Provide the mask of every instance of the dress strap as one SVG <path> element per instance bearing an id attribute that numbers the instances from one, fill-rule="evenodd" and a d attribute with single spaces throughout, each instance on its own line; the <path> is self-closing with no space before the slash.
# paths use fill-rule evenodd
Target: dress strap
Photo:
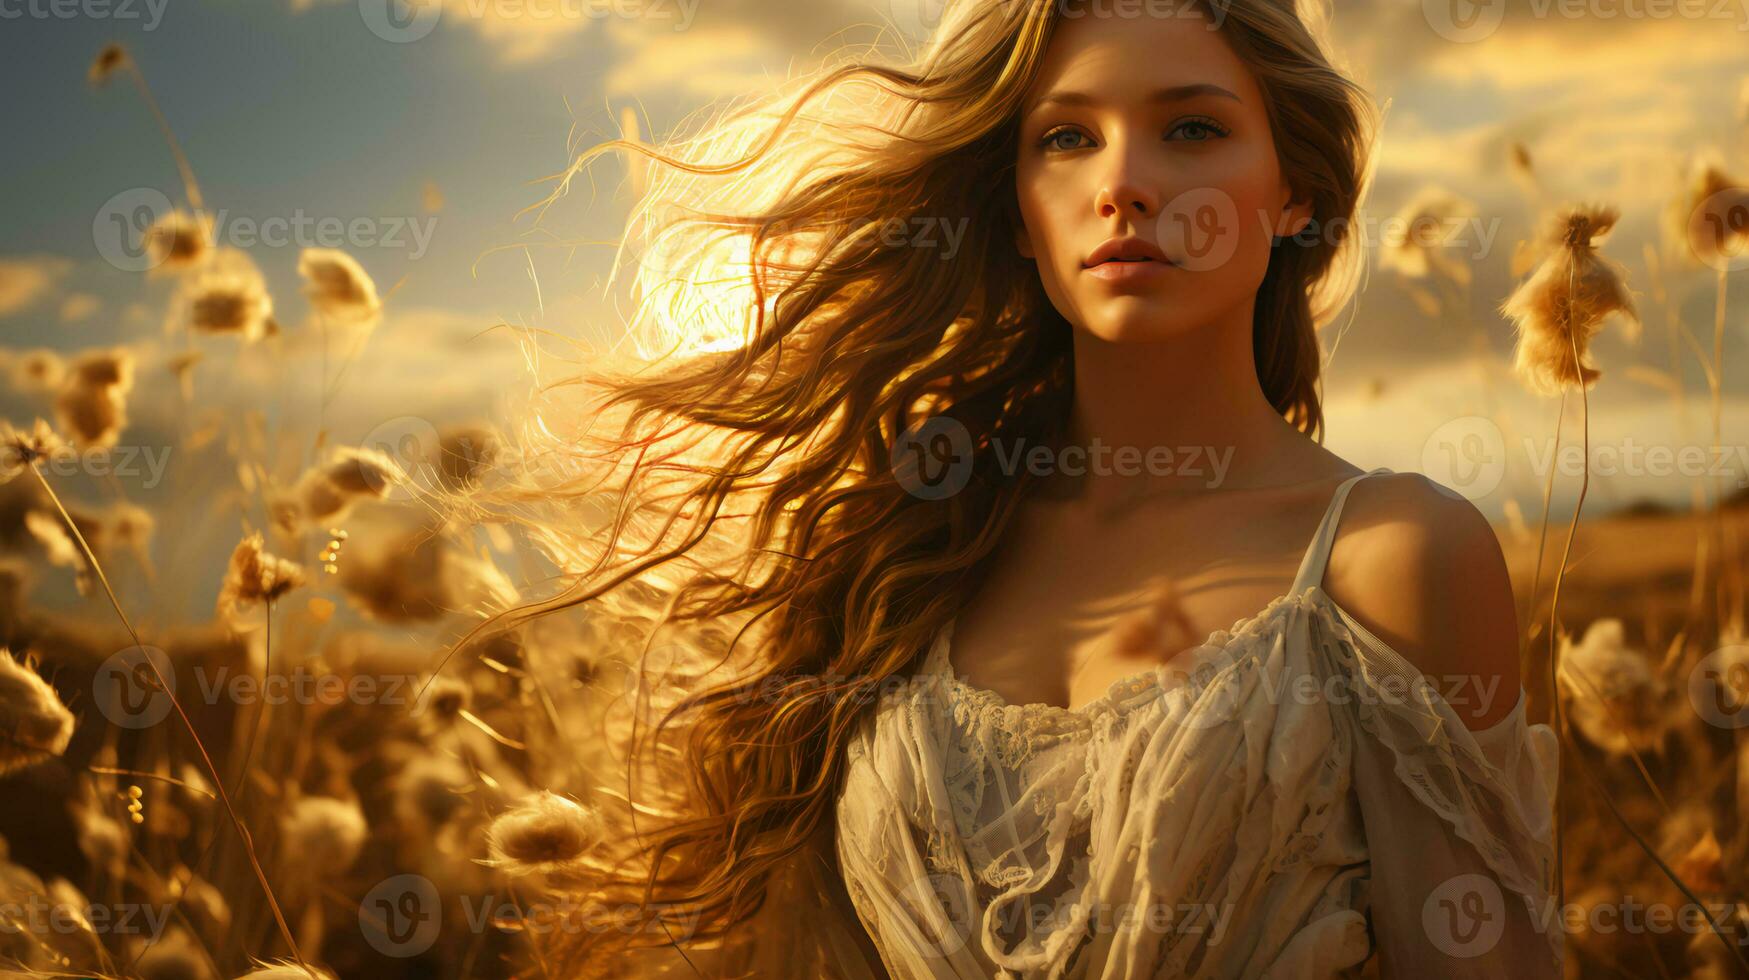
<path id="1" fill-rule="evenodd" d="M 1392 471 L 1385 467 L 1378 467 L 1363 473 L 1354 475 L 1339 485 L 1334 492 L 1323 517 L 1303 557 L 1289 595 L 1296 596 L 1312 586 L 1321 584 L 1338 525 L 1344 501 L 1353 485 L 1365 477 Z"/>

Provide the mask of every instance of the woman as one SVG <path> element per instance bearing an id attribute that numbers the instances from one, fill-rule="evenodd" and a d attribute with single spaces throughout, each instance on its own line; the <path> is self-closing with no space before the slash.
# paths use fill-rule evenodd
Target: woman
<path id="1" fill-rule="evenodd" d="M 593 458 L 634 464 L 612 495 L 615 538 L 555 607 L 607 605 L 619 584 L 642 576 L 666 626 L 697 628 L 663 646 L 668 711 L 632 704 L 622 818 L 583 885 L 620 926 L 565 937 L 574 972 L 629 963 L 627 947 L 662 946 L 639 974 L 945 977 L 1331 976 L 1559 976 L 1562 943 L 1553 907 L 1549 807 L 1556 762 L 1551 730 L 1525 722 L 1513 601 L 1497 542 L 1476 509 L 1416 475 L 1359 469 L 1321 447 L 1318 332 L 1351 294 L 1360 244 L 1348 233 L 1367 181 L 1372 115 L 1290 0 L 1141 5 L 1002 0 L 954 5 L 914 67 L 850 65 L 702 132 L 645 201 L 650 245 L 639 272 L 654 323 L 692 338 L 693 354 L 652 373 L 591 379 L 632 412 Z M 659 294 L 668 283 L 695 293 L 735 265 L 697 229 L 730 230 L 749 291 L 704 295 L 750 315 L 700 342 L 704 311 Z M 619 538 L 653 514 L 648 539 L 628 547 Z M 663 223 L 660 202 L 685 204 L 686 217 Z"/>

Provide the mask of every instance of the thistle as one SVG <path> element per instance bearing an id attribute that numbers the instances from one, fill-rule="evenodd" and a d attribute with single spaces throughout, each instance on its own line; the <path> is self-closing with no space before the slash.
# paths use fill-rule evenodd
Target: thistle
<path id="1" fill-rule="evenodd" d="M 1597 252 L 1597 241 L 1612 229 L 1620 215 L 1608 205 L 1580 205 L 1556 214 L 1545 233 L 1542 247 L 1547 253 L 1534 272 L 1503 305 L 1500 311 L 1516 323 L 1518 337 L 1514 370 L 1529 389 L 1550 396 L 1576 384 L 1590 389 L 1602 373 L 1586 359 L 1590 342 L 1609 315 L 1620 312 L 1638 326 L 1637 315 L 1621 268 Z"/>

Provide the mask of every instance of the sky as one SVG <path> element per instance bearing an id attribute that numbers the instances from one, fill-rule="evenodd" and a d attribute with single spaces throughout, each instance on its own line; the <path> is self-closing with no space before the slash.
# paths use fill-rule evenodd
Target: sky
<path id="1" fill-rule="evenodd" d="M 0 133 L 0 351 L 45 346 L 66 352 L 125 342 L 143 358 L 133 412 L 140 434 L 176 431 L 169 377 L 146 369 L 170 351 L 163 324 L 172 284 L 130 268 L 114 242 L 141 203 L 185 197 L 154 117 L 124 77 L 96 89 L 85 82 L 91 58 L 109 41 L 126 44 L 189 159 L 208 208 L 230 227 L 347 225 L 345 244 L 388 297 L 387 315 L 328 404 L 260 353 L 201 383 L 206 404 L 285 417 L 318 412 L 338 442 L 358 438 L 404 417 L 443 421 L 492 415 L 527 378 L 516 349 L 493 325 L 508 322 L 571 337 L 612 337 L 615 308 L 600 288 L 629 204 L 621 162 L 607 159 L 552 209 L 536 210 L 575 153 L 617 133 L 626 109 L 657 136 L 719 100 L 745 95 L 805 70 L 839 46 L 919 40 L 939 9 L 935 0 L 440 0 L 409 8 L 399 0 L 0 0 Z M 1337 6 L 1331 37 L 1352 71 L 1388 110 L 1367 217 L 1379 222 L 1431 187 L 1470 201 L 1477 219 L 1467 242 L 1469 324 L 1444 323 L 1417 304 L 1412 284 L 1374 263 L 1359 297 L 1326 335 L 1328 446 L 1360 466 L 1429 472 L 1440 451 L 1475 441 L 1470 416 L 1492 412 L 1510 422 L 1482 433 L 1518 457 L 1547 451 L 1560 406 L 1467 359 L 1478 336 L 1499 362 L 1511 360 L 1512 326 L 1493 312 L 1513 288 L 1512 251 L 1536 227 L 1537 201 L 1604 200 L 1623 211 L 1604 251 L 1622 262 L 1647 314 L 1639 338 L 1612 327 L 1593 346 L 1605 376 L 1590 396 L 1591 441 L 1604 450 L 1709 443 L 1705 374 L 1691 350 L 1672 352 L 1666 307 L 1655 300 L 1644 248 L 1660 245 L 1659 220 L 1694 153 L 1712 151 L 1731 173 L 1749 176 L 1749 0 L 1647 6 L 1630 0 L 1352 0 Z M 1749 440 L 1749 371 L 1749 275 L 1729 276 L 1722 441 L 1729 455 Z M 1665 268 L 1670 304 L 1710 353 L 1716 280 L 1710 269 Z M 250 244 L 288 329 L 308 315 L 298 296 L 298 239 Z M 1686 502 L 1687 483 L 1653 473 L 1593 477 L 1586 507 L 1605 510 L 1641 497 Z M 1529 513 L 1542 480 L 1518 461 L 1477 506 L 1497 520 L 1512 498 Z M 1541 188 L 1515 179 L 1507 160 L 1515 141 L 1532 154 Z M 0 414 L 24 422 L 43 405 L 7 391 Z M 1690 415 L 1676 416 L 1670 384 L 1686 392 Z M 293 343 L 283 356 L 307 364 L 317 352 Z M 1577 493 L 1577 478 L 1559 480 L 1557 501 Z M 1564 440 L 1578 440 L 1576 398 Z"/>

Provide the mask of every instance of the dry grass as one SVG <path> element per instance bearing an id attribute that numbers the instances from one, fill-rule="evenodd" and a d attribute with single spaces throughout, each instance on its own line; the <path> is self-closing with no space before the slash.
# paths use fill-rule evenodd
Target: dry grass
<path id="1" fill-rule="evenodd" d="M 186 435 L 188 455 L 220 451 L 231 480 L 202 503 L 202 519 L 236 522 L 238 545 L 206 623 L 163 622 L 153 599 L 201 577 L 153 531 L 179 518 L 144 510 L 112 482 L 104 506 L 83 505 L 46 473 L 57 429 L 0 430 L 0 648 L 0 745 L 0 907 L 67 909 L 60 926 L 0 930 L 0 966 L 43 977 L 545 976 L 539 897 L 577 893 L 566 873 L 595 841 L 594 808 L 614 803 L 590 733 L 622 687 L 631 639 L 612 621 L 562 617 L 475 636 L 483 616 L 522 597 L 498 562 L 524 557 L 503 525 L 458 519 L 441 502 L 490 476 L 504 444 L 484 422 L 448 428 L 403 460 L 360 447 L 326 447 L 327 430 L 269 437 L 247 418 Z M 1749 703 L 1742 558 L 1749 508 L 1697 485 L 1695 512 L 1593 516 L 1575 510 L 1562 539 L 1560 518 L 1502 530 L 1509 566 L 1520 591 L 1531 717 L 1552 719 L 1564 737 L 1561 836 L 1564 898 L 1580 909 L 1618 901 L 1723 903 L 1722 927 L 1744 934 L 1736 903 L 1749 893 L 1749 737 L 1694 706 L 1695 677 L 1718 677 L 1711 693 Z M 196 375 L 282 339 L 262 277 L 249 260 L 212 247 L 200 225 L 179 212 L 153 234 L 185 345 L 156 365 L 137 365 L 128 351 L 22 352 L 6 382 L 39 401 L 76 445 L 112 445 L 128 428 L 128 403 L 138 371 L 168 370 L 188 403 Z M 1592 364 L 1585 346 L 1627 296 L 1589 234 L 1614 222 L 1612 210 L 1549 215 L 1555 232 L 1506 310 L 1521 326 L 1517 367 L 1494 359 L 1495 374 L 1564 397 L 1612 366 Z M 1569 934 L 1573 976 L 1749 976 L 1738 949 L 1703 931 L 1628 934 L 1580 928 Z M 312 249 L 298 263 L 315 330 L 356 327 L 320 380 L 325 406 L 392 299 L 349 254 Z M 1426 311 L 1482 336 L 1466 304 L 1471 270 L 1426 236 L 1405 239 L 1386 256 L 1388 268 L 1417 283 Z M 1672 349 L 1706 371 L 1718 436 L 1727 278 L 1700 271 L 1718 301 L 1711 356 L 1664 299 Z M 128 75 L 169 138 L 192 211 L 203 206 L 193 174 L 132 57 L 112 46 L 91 67 L 93 84 Z M 140 929 L 73 916 L 71 911 L 135 909 Z M 1411 204 L 1412 213 L 1455 214 L 1466 205 L 1436 194 Z M 1712 198 L 1733 185 L 1714 167 L 1701 182 Z M 1514 172 L 1536 188 L 1532 162 L 1520 147 Z M 550 569 L 525 564 L 516 578 L 537 583 Z M 137 724 L 163 697 L 169 704 L 158 722 Z"/>

